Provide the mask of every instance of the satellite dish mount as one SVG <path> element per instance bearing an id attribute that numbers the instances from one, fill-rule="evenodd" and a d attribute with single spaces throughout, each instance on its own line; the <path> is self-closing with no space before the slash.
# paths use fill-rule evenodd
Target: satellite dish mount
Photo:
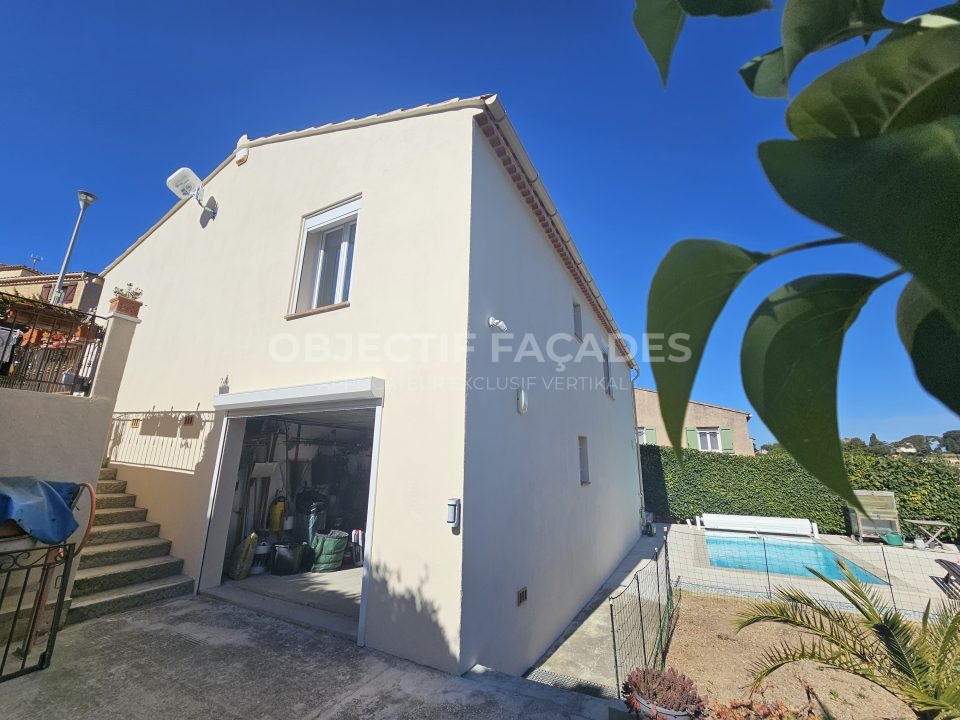
<path id="1" fill-rule="evenodd" d="M 166 183 L 167 187 L 179 198 L 195 198 L 204 211 L 211 213 L 215 219 L 217 210 L 215 205 L 212 207 L 207 207 L 203 202 L 203 184 L 199 177 L 190 168 L 182 167 L 167 178 Z"/>

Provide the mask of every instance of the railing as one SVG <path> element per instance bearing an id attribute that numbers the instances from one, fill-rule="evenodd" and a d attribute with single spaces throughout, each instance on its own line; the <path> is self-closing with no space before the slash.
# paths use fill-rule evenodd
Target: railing
<path id="1" fill-rule="evenodd" d="M 0 552 L 0 682 L 49 667 L 66 596 L 67 581 L 74 553 L 73 543 L 50 546 L 39 546 L 18 551 Z"/>
<path id="2" fill-rule="evenodd" d="M 676 619 L 678 595 L 671 584 L 668 549 L 665 542 L 655 554 L 654 558 L 645 565 L 616 593 L 608 598 L 611 622 L 616 687 L 618 692 L 630 671 L 638 667 L 650 667 L 663 669 Z"/>
<path id="3" fill-rule="evenodd" d="M 88 395 L 95 375 L 105 332 L 104 321 L 96 315 L 54 305 L 38 300 L 0 293 L 0 387 L 51 393 L 79 394 Z"/>

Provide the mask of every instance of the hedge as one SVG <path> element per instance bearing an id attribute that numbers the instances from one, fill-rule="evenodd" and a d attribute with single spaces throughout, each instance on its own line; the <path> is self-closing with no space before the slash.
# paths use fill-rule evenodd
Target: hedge
<path id="1" fill-rule="evenodd" d="M 844 502 L 827 490 L 786 452 L 780 451 L 751 457 L 682 449 L 683 463 L 679 462 L 672 448 L 644 445 L 640 449 L 646 507 L 662 521 L 680 521 L 707 512 L 711 513 L 808 518 L 817 523 L 821 532 L 833 534 L 851 534 Z M 960 470 L 937 459 L 928 461 L 896 456 L 874 456 L 852 451 L 844 456 L 853 488 L 865 490 L 893 490 L 896 495 L 901 522 L 907 518 L 943 521 L 951 524 L 945 535 L 956 538 L 960 527 Z M 912 536 L 913 530 L 906 526 L 903 531 Z"/>

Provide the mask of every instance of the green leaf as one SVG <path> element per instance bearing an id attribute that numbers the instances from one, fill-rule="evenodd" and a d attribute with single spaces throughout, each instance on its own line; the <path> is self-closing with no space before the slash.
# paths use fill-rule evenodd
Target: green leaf
<path id="1" fill-rule="evenodd" d="M 788 88 L 784 57 L 783 48 L 778 48 L 753 59 L 740 68 L 739 73 L 744 80 L 751 92 L 760 97 L 773 98 L 782 98 L 788 96 Z"/>
<path id="2" fill-rule="evenodd" d="M 882 3 L 870 2 L 862 4 L 857 0 L 787 0 L 783 15 L 781 30 L 786 77 L 790 76 L 798 64 L 809 54 L 856 37 L 869 34 L 882 28 L 873 16 Z"/>
<path id="3" fill-rule="evenodd" d="M 692 16 L 702 16 L 713 15 L 725 17 L 741 16 L 755 13 L 759 11 L 773 9 L 772 0 L 679 0 L 680 4 L 685 12 Z"/>
<path id="4" fill-rule="evenodd" d="M 795 141 L 770 141 L 760 144 L 759 155 L 767 176 L 781 197 L 799 212 L 887 255 L 912 273 L 933 296 L 954 327 L 960 329 L 960 151 L 960 116 L 953 117 L 888 133 L 875 138 L 818 139 Z"/>
<path id="5" fill-rule="evenodd" d="M 960 333 L 952 326 L 926 290 L 915 280 L 910 280 L 900 297 L 897 308 L 897 324 L 900 337 L 913 363 L 918 380 L 926 390 L 952 410 L 960 415 Z"/>
<path id="6" fill-rule="evenodd" d="M 960 24 L 940 29 L 916 32 L 892 42 L 887 42 L 840 65 L 816 79 L 792 101 L 787 113 L 787 125 L 795 136 L 802 139 L 822 137 L 875 137 L 880 134 L 960 113 Z"/>
<path id="7" fill-rule="evenodd" d="M 759 416 L 790 454 L 830 489 L 849 503 L 857 504 L 844 467 L 836 410 L 838 370 L 844 335 L 879 282 L 876 278 L 858 275 L 821 275 L 801 278 L 777 290 L 760 305 L 751 318 L 743 339 L 741 355 L 741 372 L 747 396 Z"/>
<path id="8" fill-rule="evenodd" d="M 665 344 L 672 335 L 680 333 L 690 335 L 683 342 L 690 351 L 689 359 L 680 362 L 668 360 L 651 363 L 656 383 L 664 425 L 675 449 L 682 447 L 683 420 L 696 375 L 711 329 L 730 296 L 746 275 L 770 256 L 748 251 L 735 245 L 708 239 L 690 239 L 674 244 L 661 262 L 652 280 L 648 302 L 647 331 L 650 335 L 662 334 Z"/>
<path id="9" fill-rule="evenodd" d="M 663 84 L 666 85 L 671 61 L 675 46 L 683 27 L 686 14 L 677 0 L 637 0 L 633 16 L 634 25 L 644 44 L 657 65 Z"/>

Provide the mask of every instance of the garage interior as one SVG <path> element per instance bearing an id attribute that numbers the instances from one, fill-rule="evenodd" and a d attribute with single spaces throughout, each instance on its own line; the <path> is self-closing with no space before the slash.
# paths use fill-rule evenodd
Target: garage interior
<path id="1" fill-rule="evenodd" d="M 252 593 L 280 605 L 292 604 L 350 619 L 354 628 L 359 619 L 376 409 L 366 408 L 251 417 L 246 419 L 223 567 L 222 587 Z"/>

